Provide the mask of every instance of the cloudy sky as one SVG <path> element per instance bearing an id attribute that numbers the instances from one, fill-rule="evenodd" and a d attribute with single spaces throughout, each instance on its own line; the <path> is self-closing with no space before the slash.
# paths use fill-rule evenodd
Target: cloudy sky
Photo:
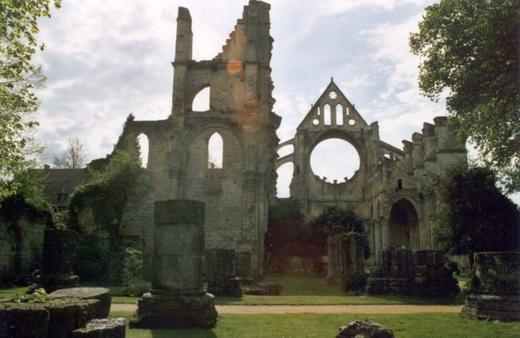
<path id="1" fill-rule="evenodd" d="M 174 53 L 177 7 L 184 6 L 190 9 L 193 20 L 194 42 L 194 59 L 211 59 L 218 53 L 242 12 L 247 0 L 64 0 L 62 8 L 55 12 L 51 19 L 42 20 L 40 38 L 48 48 L 37 57 L 48 77 L 47 88 L 41 92 L 40 128 L 36 139 L 46 147 L 44 155 L 48 161 L 66 148 L 68 138 L 77 137 L 85 144 L 89 159 L 103 157 L 112 150 L 127 115 L 132 112 L 138 120 L 165 119 L 170 113 L 173 71 L 171 64 Z M 433 103 L 420 95 L 417 85 L 418 59 L 409 53 L 408 40 L 409 33 L 415 31 L 426 6 L 434 1 L 422 0 L 271 0 L 272 35 L 275 40 L 272 63 L 276 103 L 274 111 L 284 119 L 278 133 L 282 141 L 293 137 L 297 125 L 333 77 L 335 81 L 368 122 L 379 121 L 381 139 L 401 148 L 401 140 L 410 138 L 413 131 L 420 131 L 423 122 L 432 122 L 434 116 L 445 114 L 443 103 Z M 280 194 L 286 196 L 291 169 L 288 165 L 280 169 Z M 322 156 L 322 169 L 333 168 L 328 162 L 332 148 Z"/>

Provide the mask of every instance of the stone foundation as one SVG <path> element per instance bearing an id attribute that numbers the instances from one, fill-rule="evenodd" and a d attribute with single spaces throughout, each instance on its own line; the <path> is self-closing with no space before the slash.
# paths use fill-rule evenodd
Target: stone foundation
<path id="1" fill-rule="evenodd" d="M 147 293 L 138 301 L 138 310 L 137 314 L 139 321 L 130 323 L 132 327 L 143 328 L 190 328 L 199 327 L 208 329 L 214 327 L 217 322 L 217 313 L 215 307 L 214 296 L 205 292 L 200 292 L 173 294 L 153 289 L 151 293 Z"/>
<path id="2" fill-rule="evenodd" d="M 476 271 L 476 275 L 472 283 L 474 288 L 471 293 L 466 297 L 465 304 L 462 311 L 461 316 L 468 319 L 479 320 L 520 321 L 520 251 L 509 252 L 491 252 L 475 253 L 474 257 Z"/>

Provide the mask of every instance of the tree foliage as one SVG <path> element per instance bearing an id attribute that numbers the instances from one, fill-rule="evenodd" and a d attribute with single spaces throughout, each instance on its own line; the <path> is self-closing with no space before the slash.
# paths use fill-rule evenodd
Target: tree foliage
<path id="1" fill-rule="evenodd" d="M 58 168 L 78 169 L 84 167 L 86 163 L 86 156 L 84 146 L 78 138 L 69 139 L 67 149 L 59 156 L 55 156 L 53 160 L 53 164 Z"/>
<path id="2" fill-rule="evenodd" d="M 520 250 L 520 214 L 517 206 L 497 188 L 495 175 L 487 169 L 477 167 L 465 170 L 461 169 L 452 171 L 442 184 L 442 198 L 446 207 L 445 213 L 441 215 L 441 231 L 438 241 L 454 254 L 468 254 L 471 261 L 474 252 Z"/>
<path id="3" fill-rule="evenodd" d="M 501 177 L 504 184 L 510 192 L 520 190 L 520 67 L 519 63 L 520 47 L 520 0 L 442 0 L 437 4 L 427 7 L 422 21 L 419 25 L 419 32 L 411 35 L 410 44 L 413 53 L 424 58 L 420 68 L 419 85 L 424 95 L 436 101 L 447 88 L 447 107 L 453 118 L 453 122 L 459 126 L 461 137 L 465 138 L 469 137 L 477 146 L 485 163 Z"/>
<path id="4" fill-rule="evenodd" d="M 96 169 L 91 169 L 86 183 L 78 188 L 71 197 L 69 208 L 70 219 L 72 227 L 79 227 L 78 219 L 80 212 L 86 208 L 91 208 L 96 222 L 106 230 L 116 237 L 123 214 L 123 210 L 128 200 L 129 196 L 145 193 L 150 187 L 149 179 L 144 170 L 140 165 L 139 154 L 117 149 L 111 156 L 104 167 Z"/>
<path id="5" fill-rule="evenodd" d="M 0 198 L 12 193 L 13 185 L 5 185 L 16 171 L 24 169 L 27 164 L 25 157 L 30 149 L 28 145 L 29 141 L 26 132 L 36 127 L 37 123 L 29 118 L 28 114 L 35 111 L 39 105 L 34 91 L 43 85 L 45 78 L 40 68 L 32 63 L 32 59 L 38 47 L 43 50 L 44 45 L 37 42 L 36 37 L 38 30 L 38 19 L 42 17 L 50 17 L 50 9 L 51 3 L 60 8 L 60 0 L 0 0 Z"/>
<path id="6" fill-rule="evenodd" d="M 362 219 L 350 208 L 328 207 L 317 217 L 312 220 L 310 224 L 312 229 L 316 232 L 320 232 L 324 234 L 323 239 L 326 245 L 326 236 L 336 233 L 345 232 L 354 232 L 363 235 L 366 235 L 365 227 Z M 370 251 L 367 237 L 365 236 L 365 258 L 370 257 Z"/>

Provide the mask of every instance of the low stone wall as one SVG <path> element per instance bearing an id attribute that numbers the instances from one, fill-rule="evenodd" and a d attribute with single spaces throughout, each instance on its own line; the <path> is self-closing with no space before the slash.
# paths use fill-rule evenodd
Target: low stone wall
<path id="1" fill-rule="evenodd" d="M 520 321 L 520 251 L 511 251 L 509 252 L 489 252 L 475 253 L 474 257 L 476 273 L 473 282 L 473 290 L 466 298 L 465 304 L 461 316 L 468 319 L 480 320 Z"/>
<path id="2" fill-rule="evenodd" d="M 439 297 L 443 298 L 456 296 L 460 291 L 457 280 L 453 276 L 453 272 L 445 266 L 445 256 L 443 252 L 434 250 L 422 250 L 415 252 L 405 249 L 390 249 L 383 251 L 383 257 L 382 264 L 374 274 L 367 279 L 366 293 L 371 294 L 392 294 L 413 295 L 425 297 Z"/>

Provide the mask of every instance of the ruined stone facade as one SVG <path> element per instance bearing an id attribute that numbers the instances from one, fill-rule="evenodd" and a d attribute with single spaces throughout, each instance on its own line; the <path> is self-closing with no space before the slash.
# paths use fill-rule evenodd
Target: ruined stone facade
<path id="1" fill-rule="evenodd" d="M 281 118 L 272 112 L 273 104 L 270 61 L 273 40 L 270 35 L 269 4 L 252 0 L 244 9 L 243 16 L 238 22 L 222 50 L 212 61 L 193 61 L 192 56 L 192 42 L 191 17 L 187 8 L 179 8 L 177 23 L 177 36 L 174 66 L 172 113 L 165 121 L 128 121 L 122 136 L 122 146 L 128 149 L 134 147 L 136 138 L 143 133 L 149 140 L 148 172 L 151 176 L 153 188 L 151 194 L 144 200 L 135 201 L 128 206 L 125 214 L 123 236 L 139 240 L 146 252 L 151 252 L 153 228 L 153 201 L 174 199 L 186 199 L 202 201 L 206 206 L 205 243 L 206 249 L 223 248 L 251 254 L 253 274 L 262 274 L 263 239 L 267 226 L 267 214 L 269 202 L 275 195 L 275 172 L 276 148 L 278 141 L 276 134 Z M 217 133 L 223 140 L 222 168 L 215 166 L 208 157 L 208 144 L 211 137 Z M 206 87 L 210 89 L 209 111 L 195 111 L 192 106 L 195 96 Z"/>
<path id="2" fill-rule="evenodd" d="M 369 242 L 376 259 L 380 260 L 382 250 L 392 247 L 403 247 L 415 250 L 435 248 L 434 229 L 439 211 L 438 188 L 439 179 L 451 167 L 467 164 L 467 154 L 465 146 L 449 128 L 445 117 L 438 117 L 434 119 L 435 124 L 424 123 L 422 133 L 414 133 L 411 141 L 403 141 L 404 146 L 402 150 L 380 140 L 378 122 L 368 124 L 332 79 L 329 85 L 299 125 L 294 138 L 280 144 L 278 150 L 291 144 L 294 148 L 294 152 L 278 159 L 277 167 L 290 162 L 294 163 L 294 172 L 290 187 L 291 197 L 298 202 L 307 219 L 317 216 L 328 206 L 350 207 L 365 221 L 369 235 Z M 353 176 L 341 182 L 335 181 L 331 183 L 316 175 L 310 165 L 310 157 L 313 150 L 319 143 L 330 138 L 342 139 L 352 144 L 359 154 L 360 166 Z"/>
<path id="3" fill-rule="evenodd" d="M 146 169 L 152 180 L 152 191 L 144 198 L 131 198 L 125 210 L 120 232 L 125 241 L 149 254 L 153 253 L 153 220 L 154 202 L 175 199 L 201 200 L 206 206 L 205 249 L 234 249 L 236 257 L 251 257 L 251 275 L 262 274 L 268 207 L 275 196 L 276 168 L 291 161 L 295 167 L 291 187 L 291 195 L 299 204 L 307 219 L 317 216 L 326 206 L 351 207 L 365 222 L 373 257 L 380 261 L 382 250 L 393 246 L 414 249 L 430 249 L 435 247 L 433 232 L 439 208 L 438 180 L 449 167 L 466 163 L 466 149 L 448 128 L 446 118 L 437 117 L 434 124 L 425 123 L 422 132 L 413 134 L 412 141 L 405 141 L 402 150 L 380 140 L 378 122 L 368 124 L 332 80 L 329 85 L 298 127 L 294 138 L 280 144 L 276 132 L 282 119 L 273 112 L 272 84 L 270 63 L 273 40 L 270 35 L 269 4 L 255 0 L 250 0 L 221 52 L 212 60 L 196 61 L 192 57 L 192 21 L 188 9 L 180 7 L 178 12 L 173 84 L 172 112 L 164 121 L 127 121 L 117 146 L 129 150 L 135 149 L 137 138 L 147 137 L 149 149 Z M 359 153 L 360 167 L 354 176 L 342 182 L 329 183 L 314 174 L 310 166 L 310 155 L 315 146 L 327 138 L 339 138 L 350 142 Z M 222 163 L 215 164 L 209 157 L 210 138 L 220 137 L 223 144 Z M 195 98 L 201 91 L 209 89 L 209 109 L 197 112 L 193 104 Z M 277 159 L 276 151 L 286 145 L 294 145 L 294 153 Z M 92 217 L 87 210 L 80 217 L 91 224 Z"/>

